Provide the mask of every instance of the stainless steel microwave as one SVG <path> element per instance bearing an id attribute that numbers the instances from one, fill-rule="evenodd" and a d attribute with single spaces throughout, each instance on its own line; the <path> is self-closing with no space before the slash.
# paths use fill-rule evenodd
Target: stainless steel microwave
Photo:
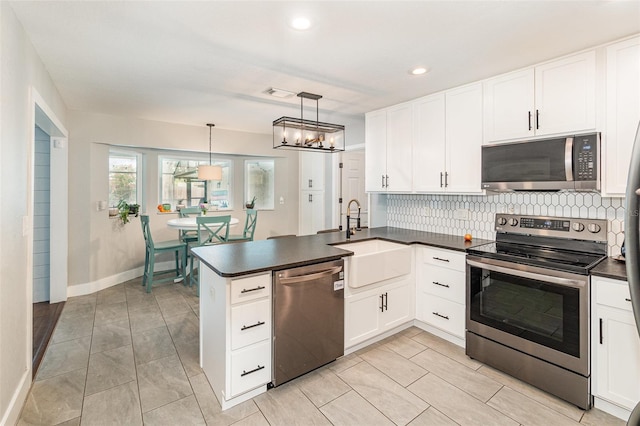
<path id="1" fill-rule="evenodd" d="M 600 133 L 584 134 L 520 142 L 491 144 L 482 146 L 482 188 L 491 191 L 556 191 L 561 190 L 594 191 L 600 190 Z"/>

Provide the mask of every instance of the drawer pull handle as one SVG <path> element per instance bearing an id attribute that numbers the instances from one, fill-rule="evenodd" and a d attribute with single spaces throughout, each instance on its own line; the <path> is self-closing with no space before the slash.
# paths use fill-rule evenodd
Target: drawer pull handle
<path id="1" fill-rule="evenodd" d="M 258 365 L 255 369 L 248 371 L 243 370 L 241 377 L 243 377 L 252 373 L 256 372 L 265 368 L 265 366 L 262 366 Z"/>
<path id="2" fill-rule="evenodd" d="M 443 284 L 438 282 L 432 282 L 433 284 L 444 287 L 449 288 L 451 287 L 447 284 Z"/>
<path id="3" fill-rule="evenodd" d="M 449 317 L 438 313 L 439 312 L 432 312 L 433 315 L 440 317 L 444 319 L 449 320 Z"/>
<path id="4" fill-rule="evenodd" d="M 625 301 L 630 302 L 631 302 L 631 299 L 629 298 L 625 298 Z"/>
<path id="5" fill-rule="evenodd" d="M 246 293 L 254 291 L 256 291 L 261 290 L 266 288 L 263 286 L 259 286 L 254 288 L 248 289 L 244 289 L 240 292 L 242 293 Z"/>
<path id="6" fill-rule="evenodd" d="M 241 329 L 241 331 L 242 331 L 259 326 L 266 324 L 264 323 L 266 322 L 259 321 L 255 324 L 254 324 L 247 326 L 243 325 Z"/>
<path id="7" fill-rule="evenodd" d="M 446 262 L 450 262 L 449 261 L 448 259 L 445 259 L 437 257 L 433 257 L 434 261 L 435 260 Z"/>

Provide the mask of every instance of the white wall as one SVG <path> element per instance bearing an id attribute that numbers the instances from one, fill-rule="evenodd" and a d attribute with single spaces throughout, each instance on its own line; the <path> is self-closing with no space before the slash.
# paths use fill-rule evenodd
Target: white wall
<path id="1" fill-rule="evenodd" d="M 191 126 L 71 111 L 69 115 L 69 220 L 70 224 L 69 243 L 69 295 L 83 294 L 119 282 L 128 277 L 139 276 L 144 262 L 144 247 L 139 218 L 124 226 L 114 219 L 109 219 L 107 211 L 96 211 L 98 201 L 108 199 L 108 155 L 110 145 L 129 146 L 145 154 L 145 194 L 147 213 L 150 214 L 154 239 L 160 240 L 176 238 L 176 231 L 167 227 L 165 223 L 176 215 L 157 215 L 155 206 L 159 203 L 158 156 L 172 150 L 183 153 L 192 152 L 208 152 L 209 129 L 205 126 Z M 298 152 L 289 150 L 273 150 L 272 135 L 264 135 L 220 129 L 216 127 L 213 131 L 213 149 L 215 153 L 237 155 L 234 170 L 234 210 L 230 213 L 244 224 L 243 167 L 246 153 L 276 158 L 275 210 L 271 211 L 260 211 L 255 238 L 262 239 L 270 235 L 296 233 L 298 226 Z M 280 196 L 284 197 L 285 205 L 278 204 Z"/>
<path id="2" fill-rule="evenodd" d="M 32 325 L 31 286 L 27 281 L 27 246 L 29 235 L 23 235 L 23 220 L 30 222 L 27 196 L 31 181 L 29 174 L 30 153 L 29 148 L 33 134 L 33 106 L 30 96 L 31 87 L 35 88 L 47 104 L 64 124 L 66 120 L 66 108 L 54 85 L 10 6 L 5 2 L 0 2 L 0 168 L 0 192 L 4 207 L 0 212 L 0 423 L 13 424 L 16 420 L 31 382 L 31 329 Z"/>

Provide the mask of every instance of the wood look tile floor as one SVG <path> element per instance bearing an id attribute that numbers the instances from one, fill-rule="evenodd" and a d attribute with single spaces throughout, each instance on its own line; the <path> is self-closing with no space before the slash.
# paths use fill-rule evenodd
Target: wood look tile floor
<path id="1" fill-rule="evenodd" d="M 312 425 L 565 425 L 624 425 L 623 421 L 595 409 L 586 412 L 555 397 L 467 357 L 463 349 L 414 327 L 410 328 L 223 412 L 199 364 L 198 331 L 199 307 L 195 289 L 176 284 L 155 287 L 150 295 L 144 292 L 140 278 L 90 295 L 70 298 L 65 305 L 22 412 L 20 425 L 140 425 Z"/>

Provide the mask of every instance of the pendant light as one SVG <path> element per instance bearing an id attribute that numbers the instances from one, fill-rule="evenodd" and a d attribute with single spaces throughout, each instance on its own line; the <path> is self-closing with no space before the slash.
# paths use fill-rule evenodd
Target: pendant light
<path id="1" fill-rule="evenodd" d="M 300 98 L 300 118 L 289 117 L 285 116 L 273 121 L 273 149 L 279 148 L 303 150 L 311 150 L 325 152 L 336 152 L 345 150 L 345 126 L 337 124 L 328 123 L 319 121 L 319 114 L 318 101 L 323 96 L 306 92 L 301 92 L 296 95 Z M 303 112 L 304 114 L 303 101 L 305 99 L 316 100 L 316 120 L 312 120 L 304 119 Z"/>
<path id="2" fill-rule="evenodd" d="M 212 165 L 212 150 L 211 152 L 212 135 L 211 137 L 212 128 L 216 125 L 211 123 L 206 123 L 210 130 L 209 141 L 209 165 L 198 165 L 198 179 L 207 181 L 214 180 L 222 180 L 222 167 L 220 166 Z"/>

